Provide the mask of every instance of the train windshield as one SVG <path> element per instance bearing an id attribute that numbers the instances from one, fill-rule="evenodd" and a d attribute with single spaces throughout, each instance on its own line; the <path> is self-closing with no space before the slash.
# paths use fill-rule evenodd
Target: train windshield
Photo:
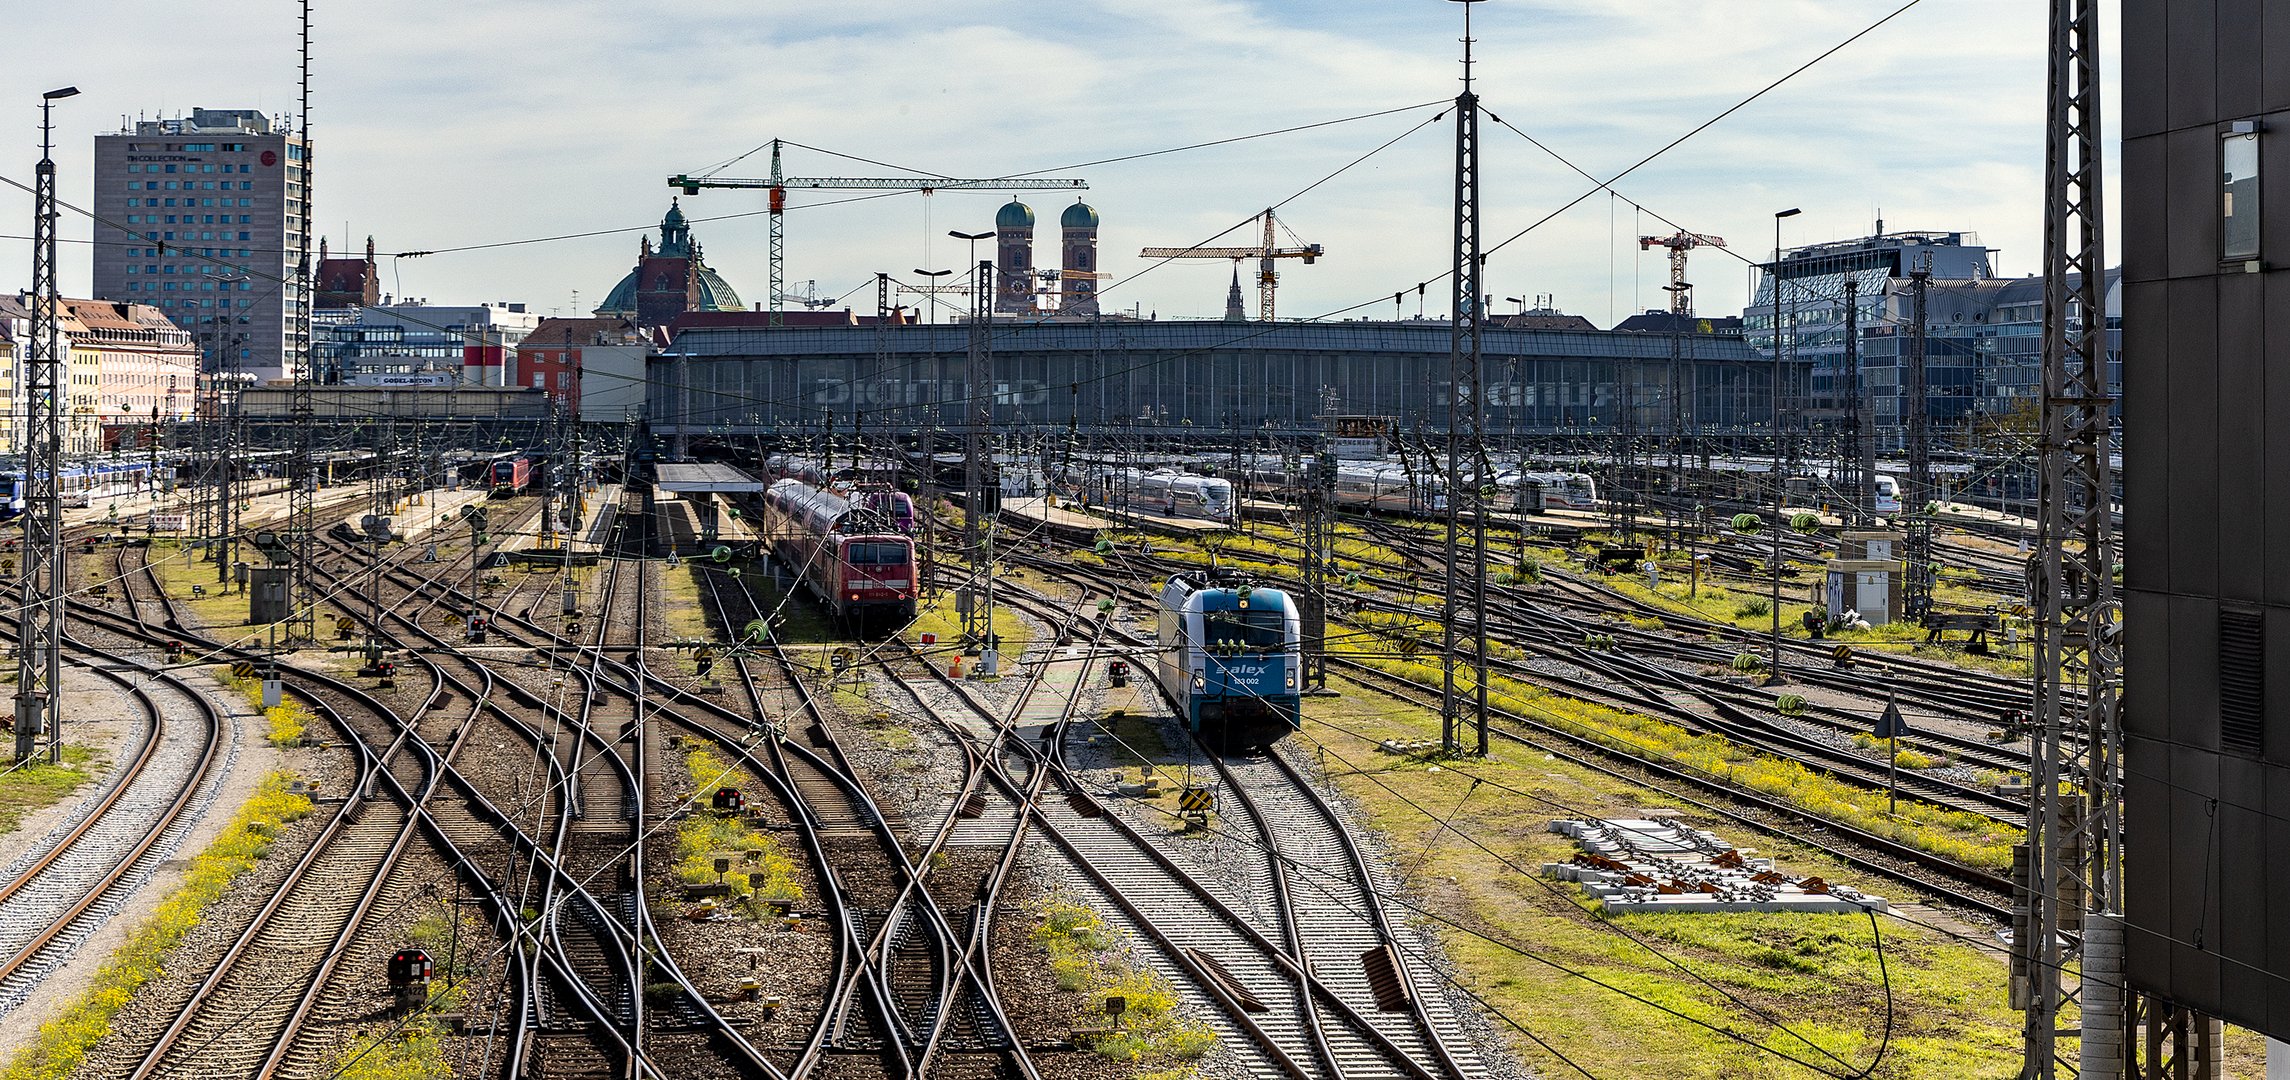
<path id="1" fill-rule="evenodd" d="M 908 562 L 906 545 L 891 543 L 851 543 L 848 547 L 850 562 L 854 564 L 873 565 L 902 565 Z"/>
<path id="2" fill-rule="evenodd" d="M 1271 651 L 1281 649 L 1285 644 L 1285 615 L 1281 609 L 1260 607 L 1246 610 L 1205 611 L 1204 618 L 1208 646 L 1212 649 L 1237 646 L 1253 651 Z"/>

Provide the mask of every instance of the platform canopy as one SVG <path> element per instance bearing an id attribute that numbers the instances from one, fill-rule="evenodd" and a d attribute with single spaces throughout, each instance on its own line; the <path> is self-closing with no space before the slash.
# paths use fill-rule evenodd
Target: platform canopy
<path id="1" fill-rule="evenodd" d="M 716 463 L 674 463 L 657 466 L 657 490 L 677 494 L 702 493 L 759 493 L 767 490 L 769 484 L 732 465 Z"/>

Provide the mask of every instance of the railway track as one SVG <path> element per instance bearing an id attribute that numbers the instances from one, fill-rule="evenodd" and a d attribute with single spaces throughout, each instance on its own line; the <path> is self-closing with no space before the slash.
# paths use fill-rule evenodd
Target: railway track
<path id="1" fill-rule="evenodd" d="M 1490 714 L 1512 726 L 1492 725 L 1492 733 L 1638 784 L 1653 782 L 1680 785 L 1708 794 L 1698 799 L 1680 795 L 1680 800 L 1830 853 L 1849 865 L 1934 893 L 1995 919 L 2009 917 L 2009 885 L 2001 875 L 1959 863 L 1875 833 L 1843 825 L 1783 801 L 1751 792 L 1720 777 L 1707 776 L 1635 753 L 1526 714 L 1493 707 Z M 1363 684 L 1436 712 L 1438 692 L 1342 656 L 1330 656 L 1330 667 Z M 1109 585 L 1109 579 L 1052 563 L 1034 562 L 1040 572 L 1088 587 Z M 1146 586 L 1129 585 L 1130 595 L 1144 596 L 1151 591 Z M 1737 804 L 1744 809 L 1723 808 L 1711 799 Z"/>
<path id="2" fill-rule="evenodd" d="M 13 1009 L 41 982 L 59 970 L 95 929 L 108 921 L 181 845 L 196 809 L 213 803 L 221 767 L 232 752 L 223 739 L 225 720 L 211 701 L 174 675 L 156 671 L 149 685 L 120 673 L 141 668 L 126 656 L 76 641 L 69 644 L 79 663 L 135 705 L 140 725 L 116 771 L 54 828 L 0 871 L 0 1014 Z"/>

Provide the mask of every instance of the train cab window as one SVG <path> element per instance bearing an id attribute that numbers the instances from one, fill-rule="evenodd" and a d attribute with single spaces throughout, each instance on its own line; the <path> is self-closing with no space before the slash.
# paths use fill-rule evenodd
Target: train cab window
<path id="1" fill-rule="evenodd" d="M 901 544 L 877 543 L 854 543 L 849 546 L 850 560 L 853 564 L 886 565 L 905 564 L 908 560 L 906 547 Z"/>
<path id="2" fill-rule="evenodd" d="M 1268 652 L 1280 650 L 1285 644 L 1285 620 L 1283 611 L 1259 607 L 1246 610 L 1205 611 L 1204 620 L 1208 647 L 1213 651 L 1237 647 L 1250 651 Z"/>

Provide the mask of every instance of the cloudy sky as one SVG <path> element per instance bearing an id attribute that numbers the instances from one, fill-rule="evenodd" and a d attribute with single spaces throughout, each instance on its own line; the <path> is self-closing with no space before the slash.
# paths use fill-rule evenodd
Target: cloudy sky
<path id="1" fill-rule="evenodd" d="M 1453 132 L 1438 103 L 1455 95 L 1461 5 L 1443 0 L 841 0 L 694 0 L 658 6 L 576 0 L 320 2 L 314 22 L 317 220 L 337 250 L 372 233 L 384 254 L 616 232 L 383 261 L 384 290 L 442 302 L 523 301 L 544 313 L 594 305 L 624 272 L 668 203 L 667 174 L 702 171 L 781 137 L 790 176 L 901 175 L 819 150 L 950 176 L 1079 175 L 1103 218 L 1104 305 L 1182 317 L 1220 314 L 1230 265 L 1216 260 L 1153 265 L 1139 247 L 1204 243 L 1273 203 L 1294 235 L 1329 252 L 1316 266 L 1284 265 L 1282 315 L 1379 314 L 1416 313 L 1415 287 L 1446 269 Z M 1488 0 L 1473 7 L 1485 107 L 1483 174 L 1487 245 L 1530 229 L 1490 258 L 1487 287 L 1499 298 L 1543 295 L 1602 324 L 1663 302 L 1661 253 L 1640 253 L 1635 236 L 1672 230 L 1632 205 L 1732 243 L 1731 253 L 1698 252 L 1692 268 L 1702 314 L 1738 312 L 1747 288 L 1746 260 L 1767 257 L 1774 209 L 1803 206 L 1783 236 L 1787 244 L 1865 235 L 1881 212 L 1887 228 L 1975 230 L 2013 276 L 2038 269 L 2042 172 L 2043 6 L 1982 0 L 1922 0 L 1888 23 L 1613 185 L 1535 226 L 1595 186 L 1526 138 L 1603 178 L 1623 169 L 1892 12 L 1903 0 Z M 13 12 L 14 50 L 1 88 L 13 119 L 0 176 L 30 182 L 39 92 L 72 83 L 85 92 L 59 108 L 61 192 L 85 205 L 92 136 L 134 119 L 226 107 L 294 110 L 296 6 L 279 0 L 210 5 L 101 0 Z M 871 309 L 873 273 L 960 267 L 967 253 L 947 230 L 984 231 L 1004 193 L 905 194 L 820 207 L 852 193 L 795 193 L 787 220 L 789 285 Z M 709 261 L 757 307 L 769 290 L 762 194 L 710 190 L 685 201 Z M 1399 112 L 1220 146 L 1075 169 L 1073 165 L 1384 111 Z M 1055 265 L 1055 212 L 1072 196 L 1038 192 L 1037 265 Z M 0 238 L 0 289 L 29 280 L 29 244 Z M 30 196 L 0 186 L 0 235 L 29 232 Z M 66 245 L 65 291 L 89 289 L 86 246 Z M 766 152 L 723 171 L 726 176 L 767 174 Z M 89 237 L 86 220 L 65 215 L 65 238 Z M 1445 286 L 1433 284 L 1423 310 L 1445 311 Z"/>

